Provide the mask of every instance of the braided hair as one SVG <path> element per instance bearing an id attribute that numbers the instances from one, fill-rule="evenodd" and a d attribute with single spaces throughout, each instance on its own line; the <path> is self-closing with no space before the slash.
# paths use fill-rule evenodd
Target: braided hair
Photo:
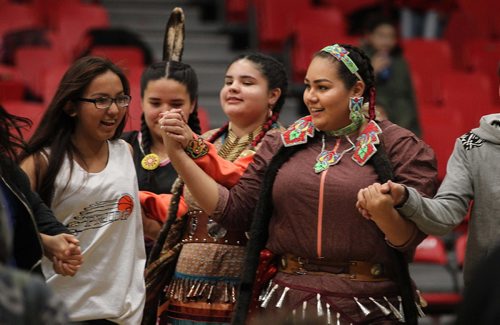
<path id="1" fill-rule="evenodd" d="M 268 226 L 273 213 L 272 190 L 277 173 L 281 166 L 292 157 L 295 153 L 304 148 L 308 144 L 301 144 L 289 147 L 282 146 L 273 157 L 269 164 L 264 176 L 259 199 L 255 210 L 250 232 L 250 239 L 247 245 L 245 265 L 241 278 L 239 295 L 232 322 L 234 324 L 245 324 L 252 297 L 253 286 L 259 261 L 260 251 L 265 248 L 268 238 Z M 395 256 L 400 268 L 397 273 L 403 299 L 403 306 L 407 324 L 417 324 L 417 314 L 407 263 L 401 252 L 391 249 Z M 374 118 L 374 75 L 370 60 L 363 51 L 355 47 L 341 44 L 349 53 L 349 55 L 359 68 L 359 72 L 366 86 L 362 96 L 370 101 L 370 119 Z M 375 156 L 370 159 L 380 180 L 384 182 L 393 178 L 392 167 L 381 143 Z M 357 77 L 350 72 L 343 63 L 336 64 L 340 77 L 344 82 L 347 89 L 351 89 L 357 81 Z M 336 59 L 326 52 L 317 52 L 314 56 L 330 59 L 334 62 L 339 63 Z"/>
<path id="2" fill-rule="evenodd" d="M 142 73 L 140 85 L 142 99 L 144 97 L 144 93 L 150 81 L 154 81 L 163 78 L 171 79 L 183 84 L 186 88 L 191 100 L 195 105 L 193 112 L 189 115 L 188 122 L 189 127 L 198 135 L 201 131 L 200 122 L 198 116 L 198 81 L 196 73 L 192 67 L 188 64 L 176 61 L 162 61 L 151 65 Z M 149 129 L 146 123 L 144 113 L 141 113 L 141 120 L 142 147 L 145 154 L 151 153 L 152 137 Z M 168 64 L 168 76 L 164 75 Z"/>

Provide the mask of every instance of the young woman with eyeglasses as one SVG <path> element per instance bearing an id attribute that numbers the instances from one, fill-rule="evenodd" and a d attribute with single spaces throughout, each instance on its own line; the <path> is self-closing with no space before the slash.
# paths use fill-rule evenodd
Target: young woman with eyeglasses
<path id="1" fill-rule="evenodd" d="M 64 75 L 54 97 L 29 143 L 21 166 L 29 176 L 33 188 L 52 209 L 55 215 L 80 241 L 84 263 L 74 278 L 63 277 L 51 271 L 49 260 L 43 259 L 42 266 L 47 282 L 57 294 L 63 298 L 69 310 L 71 320 L 91 324 L 102 323 L 139 324 L 142 317 L 145 289 L 143 273 L 145 262 L 144 242 L 136 175 L 130 145 L 119 139 L 125 124 L 130 97 L 129 83 L 122 71 L 110 61 L 96 57 L 84 57 L 75 62 Z"/>

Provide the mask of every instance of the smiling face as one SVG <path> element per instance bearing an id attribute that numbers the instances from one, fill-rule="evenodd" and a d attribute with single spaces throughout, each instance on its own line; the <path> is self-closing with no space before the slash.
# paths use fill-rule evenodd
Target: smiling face
<path id="1" fill-rule="evenodd" d="M 190 114 L 193 112 L 195 103 L 191 101 L 188 91 L 185 85 L 173 79 L 160 78 L 160 79 L 149 81 L 145 89 L 142 101 L 142 105 L 145 119 L 147 125 L 154 140 L 161 141 L 161 137 L 162 131 L 158 122 L 160 118 L 160 113 L 168 111 L 174 108 L 182 109 L 186 122 L 188 119 Z"/>
<path id="2" fill-rule="evenodd" d="M 97 143 L 101 143 L 112 138 L 115 133 L 118 126 L 125 116 L 128 108 L 119 108 L 114 101 L 108 109 L 97 109 L 94 103 L 81 101 L 77 104 L 75 112 L 69 114 L 76 117 L 76 123 L 74 135 L 86 141 L 92 141 Z M 94 78 L 82 94 L 82 98 L 94 99 L 102 97 L 108 97 L 115 98 L 120 95 L 124 94 L 123 85 L 118 75 L 113 72 L 108 70 L 108 71 Z"/>
<path id="3" fill-rule="evenodd" d="M 310 64 L 305 77 L 305 88 L 303 98 L 306 105 L 311 115 L 313 123 L 317 129 L 324 131 L 338 130 L 350 124 L 349 111 L 349 97 L 361 96 L 363 88 L 363 84 L 358 81 L 352 89 L 347 89 L 343 80 L 339 78 L 338 68 L 341 63 L 333 61 L 330 59 L 319 57 L 315 57 Z"/>
<path id="4" fill-rule="evenodd" d="M 261 125 L 265 120 L 270 112 L 269 105 L 275 104 L 281 92 L 275 90 L 269 90 L 267 80 L 253 62 L 245 59 L 241 59 L 233 63 L 227 70 L 223 87 L 220 93 L 220 101 L 224 112 L 233 123 L 252 124 Z"/>

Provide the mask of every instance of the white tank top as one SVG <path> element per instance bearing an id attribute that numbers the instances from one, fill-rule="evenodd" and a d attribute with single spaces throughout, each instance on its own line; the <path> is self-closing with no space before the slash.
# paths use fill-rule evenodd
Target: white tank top
<path id="1" fill-rule="evenodd" d="M 109 151 L 109 158 L 105 169 L 97 173 L 89 173 L 74 161 L 71 175 L 67 156 L 55 180 L 55 192 L 51 207 L 56 217 L 79 239 L 84 260 L 82 267 L 74 277 L 65 277 L 54 273 L 51 262 L 45 257 L 41 263 L 48 283 L 67 305 L 72 322 L 95 319 L 107 319 L 122 324 L 140 324 L 145 300 L 144 270 L 146 257 L 145 252 L 140 204 L 138 198 L 138 188 L 136 174 L 130 150 L 127 144 L 122 140 L 108 141 Z"/>

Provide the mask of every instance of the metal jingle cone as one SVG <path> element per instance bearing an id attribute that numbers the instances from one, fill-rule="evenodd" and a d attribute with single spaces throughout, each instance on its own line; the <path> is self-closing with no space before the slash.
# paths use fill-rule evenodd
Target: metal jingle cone
<path id="1" fill-rule="evenodd" d="M 223 301 L 226 303 L 230 302 L 229 301 L 229 289 L 228 285 L 229 286 L 228 282 L 226 282 L 224 283 L 223 296 Z"/>
<path id="2" fill-rule="evenodd" d="M 234 303 L 236 302 L 236 289 L 234 283 L 231 287 L 231 302 Z"/>
<path id="3" fill-rule="evenodd" d="M 188 298 L 192 298 L 194 296 L 195 290 L 197 284 L 196 281 L 193 280 L 188 282 L 188 286 L 190 286 L 190 288 L 186 297 Z"/>
<path id="4" fill-rule="evenodd" d="M 403 321 L 403 320 L 402 316 L 397 308 L 384 296 L 384 300 L 388 303 L 390 309 L 397 319 L 401 322 Z"/>
<path id="5" fill-rule="evenodd" d="M 259 296 L 258 300 L 259 302 L 264 300 L 265 298 L 268 294 L 271 289 L 273 284 L 272 280 L 271 280 L 268 285 L 266 289 L 262 291 L 260 295 Z"/>
<path id="6" fill-rule="evenodd" d="M 328 325 L 332 325 L 332 319 L 331 315 L 330 304 L 328 303 L 326 303 L 327 317 L 327 323 Z"/>
<path id="7" fill-rule="evenodd" d="M 308 301 L 304 301 L 302 305 L 302 320 L 305 320 L 306 316 L 307 302 Z"/>
<path id="8" fill-rule="evenodd" d="M 399 309 L 402 319 L 403 324 L 405 321 L 405 316 L 402 302 L 402 298 L 403 297 L 399 296 L 397 298 L 399 302 Z"/>
<path id="9" fill-rule="evenodd" d="M 391 314 L 391 310 L 388 309 L 384 306 L 376 301 L 373 297 L 369 297 L 370 300 L 381 310 L 383 314 L 387 316 L 387 315 Z"/>
<path id="10" fill-rule="evenodd" d="M 340 325 L 340 314 L 338 311 L 336 314 L 336 325 Z"/>
<path id="11" fill-rule="evenodd" d="M 353 297 L 353 298 L 365 316 L 369 315 L 372 312 L 369 309 L 359 302 L 358 298 L 357 297 Z"/>
<path id="12" fill-rule="evenodd" d="M 261 305 L 262 308 L 267 308 L 267 306 L 274 293 L 277 289 L 280 286 L 277 284 L 275 284 L 263 301 Z"/>
<path id="13" fill-rule="evenodd" d="M 276 305 L 277 308 L 281 308 L 283 304 L 285 297 L 287 293 L 290 289 L 289 287 L 285 287 L 281 296 Z"/>
<path id="14" fill-rule="evenodd" d="M 323 308 L 321 302 L 321 296 L 318 292 L 316 299 L 317 297 L 317 313 L 318 317 L 322 317 L 324 314 Z"/>
<path id="15" fill-rule="evenodd" d="M 211 303 L 212 301 L 212 296 L 214 291 L 215 285 L 216 284 L 210 284 L 208 295 L 206 300 L 207 300 L 208 303 Z"/>

